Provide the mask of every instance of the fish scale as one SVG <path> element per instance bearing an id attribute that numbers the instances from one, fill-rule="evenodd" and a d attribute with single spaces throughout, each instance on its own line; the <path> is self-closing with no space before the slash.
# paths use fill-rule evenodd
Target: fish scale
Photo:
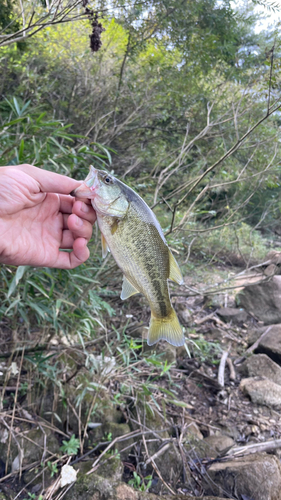
<path id="1" fill-rule="evenodd" d="M 76 197 L 82 199 L 89 198 L 96 212 L 98 223 L 102 236 L 103 257 L 109 248 L 117 264 L 124 274 L 121 298 L 125 299 L 136 293 L 142 293 L 148 301 L 151 309 L 151 317 L 147 341 L 149 345 L 155 344 L 158 340 L 163 339 L 176 346 L 183 345 L 185 341 L 184 335 L 175 312 L 170 301 L 168 286 L 168 278 L 180 284 L 183 282 L 179 267 L 168 246 L 161 227 L 154 214 L 141 197 L 128 186 L 110 174 L 90 166 L 90 172 L 83 184 L 72 193 Z"/>
<path id="2" fill-rule="evenodd" d="M 138 290 L 145 295 L 150 305 L 151 309 L 158 316 L 165 316 L 171 311 L 171 307 L 167 283 L 169 275 L 169 260 L 166 246 L 159 235 L 155 227 L 151 224 L 143 223 L 138 213 L 131 204 L 130 209 L 125 217 L 118 223 L 118 227 L 114 234 L 111 233 L 111 218 L 97 216 L 99 227 L 106 241 L 117 264 L 131 283 Z M 118 250 L 123 247 L 122 253 Z M 126 242 L 125 248 L 124 241 Z"/>

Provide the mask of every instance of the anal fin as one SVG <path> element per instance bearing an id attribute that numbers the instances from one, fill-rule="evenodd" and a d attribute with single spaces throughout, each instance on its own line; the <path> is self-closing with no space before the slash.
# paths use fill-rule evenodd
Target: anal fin
<path id="1" fill-rule="evenodd" d="M 102 258 L 105 258 L 109 250 L 109 248 L 105 239 L 102 233 L 101 235 L 102 251 Z"/>
<path id="2" fill-rule="evenodd" d="M 170 268 L 169 275 L 169 279 L 181 285 L 182 284 L 184 283 L 181 271 L 175 258 L 169 249 L 169 264 Z"/>
<path id="3" fill-rule="evenodd" d="M 128 280 L 125 275 L 123 277 L 122 291 L 120 297 L 123 300 L 125 300 L 131 296 L 135 294 L 140 293 Z"/>

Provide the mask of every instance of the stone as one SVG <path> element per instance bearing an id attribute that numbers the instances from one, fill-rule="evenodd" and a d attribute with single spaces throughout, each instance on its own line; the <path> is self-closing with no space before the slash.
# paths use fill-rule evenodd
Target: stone
<path id="1" fill-rule="evenodd" d="M 218 310 L 217 313 L 224 321 L 228 323 L 231 322 L 235 324 L 242 324 L 247 320 L 248 316 L 247 312 L 242 308 L 235 308 L 225 307 Z"/>
<path id="2" fill-rule="evenodd" d="M 116 496 L 116 489 L 121 481 L 123 470 L 123 465 L 118 457 L 113 457 L 98 467 L 97 471 L 88 475 L 87 474 L 92 468 L 93 461 L 82 462 L 75 465 L 74 468 L 78 470 L 77 479 L 72 488 L 67 493 L 64 498 L 67 500 L 122 500 Z M 131 500 L 135 500 L 133 496 Z"/>
<path id="3" fill-rule="evenodd" d="M 268 356 L 265 354 L 255 354 L 246 359 L 245 362 L 241 365 L 240 370 L 248 377 L 263 376 L 281 386 L 281 367 L 276 363 Z"/>
<path id="4" fill-rule="evenodd" d="M 257 404 L 264 405 L 271 407 L 277 407 L 281 406 L 281 386 L 266 378 L 260 377 L 251 377 L 242 380 L 240 384 L 240 389 L 251 398 L 252 402 Z"/>
<path id="5" fill-rule="evenodd" d="M 201 440 L 203 439 L 203 435 L 200 430 L 198 426 L 195 422 L 191 421 L 187 418 L 186 417 L 186 422 L 190 422 L 187 426 L 187 427 L 186 431 L 194 436 L 198 439 Z"/>
<path id="6" fill-rule="evenodd" d="M 156 495 L 151 493 L 143 492 L 139 492 L 138 495 L 138 500 L 233 500 L 232 498 L 228 497 L 226 498 L 210 496 L 199 496 L 201 497 L 195 496 L 177 495 L 173 496 L 169 495 L 169 496 Z"/>
<path id="7" fill-rule="evenodd" d="M 41 461 L 45 445 L 49 453 L 59 453 L 59 444 L 54 434 L 49 429 L 45 428 L 43 433 L 40 428 L 35 428 L 23 433 L 25 434 L 19 433 L 15 435 L 15 440 L 12 436 L 9 458 L 9 465 L 14 472 L 20 469 L 20 466 L 26 466 L 36 461 Z M 8 442 L 0 444 L 0 455 L 3 461 L 6 463 L 8 446 Z M 46 458 L 49 456 L 46 453 Z M 33 475 L 36 475 L 35 471 Z"/>
<path id="8" fill-rule="evenodd" d="M 258 284 L 254 284 L 246 287 L 236 295 L 236 301 L 239 306 L 244 308 L 249 313 L 257 319 L 264 322 L 267 325 L 281 323 L 281 276 L 273 276 L 272 279 Z"/>
<path id="9" fill-rule="evenodd" d="M 169 440 L 170 436 L 166 429 L 168 425 L 155 409 L 154 412 L 152 405 L 147 403 L 146 396 L 144 396 L 138 400 L 138 412 L 133 408 L 133 414 L 135 414 L 135 419 L 143 423 L 147 429 L 149 429 L 156 432 L 150 436 L 147 434 L 147 442 L 148 458 L 152 456 L 159 451 L 162 443 L 161 439 L 150 441 L 152 436 L 155 438 L 155 434 L 158 433 L 161 438 Z M 169 447 L 163 454 L 159 454 L 155 459 L 155 462 L 161 473 L 165 481 L 170 482 L 171 476 L 174 478 L 180 477 L 182 470 L 182 457 L 177 447 L 171 442 Z M 151 474 L 152 468 L 150 464 L 147 474 Z M 139 428 L 139 424 L 133 424 L 134 428 Z M 171 435 L 173 431 L 171 427 Z"/>
<path id="10" fill-rule="evenodd" d="M 119 500 L 138 500 L 138 495 L 137 491 L 125 483 L 122 483 L 118 485 L 116 489 L 116 499 Z"/>
<path id="11" fill-rule="evenodd" d="M 210 478 L 206 483 L 206 494 L 210 493 L 219 495 L 226 494 L 240 499 L 269 500 L 280 500 L 281 476 L 281 466 L 279 461 L 276 456 L 265 454 L 267 453 L 259 453 L 235 459 L 222 463 L 215 463 L 210 466 L 208 470 L 208 475 Z"/>
<path id="12" fill-rule="evenodd" d="M 179 319 L 182 324 L 186 326 L 191 326 L 193 321 L 192 316 L 189 310 L 185 305 L 184 308 L 181 308 L 177 307 L 177 311 Z"/>
<path id="13" fill-rule="evenodd" d="M 128 424 L 124 423 L 107 422 L 101 426 L 91 430 L 88 434 L 89 438 L 87 445 L 93 447 L 99 442 L 103 440 L 107 441 L 109 437 L 112 440 L 118 437 L 124 436 L 132 431 Z M 121 460 L 126 460 L 130 451 L 129 445 L 133 446 L 134 441 L 133 438 L 130 438 L 121 442 L 116 442 L 114 447 L 121 455 Z M 127 448 L 123 454 L 122 450 L 123 448 Z"/>
<path id="14" fill-rule="evenodd" d="M 267 333 L 264 338 L 262 338 L 256 350 L 257 353 L 264 353 L 266 354 L 277 363 L 281 364 L 281 323 L 276 325 L 272 325 Z"/>
<path id="15" fill-rule="evenodd" d="M 175 363 L 177 358 L 177 351 L 176 347 L 169 344 L 165 341 L 161 341 L 156 344 L 158 345 L 150 346 L 146 343 L 144 344 L 143 349 L 144 353 L 150 353 L 157 352 L 158 356 L 161 352 L 161 362 L 162 362 L 164 366 L 165 361 L 169 364 Z"/>
<path id="16" fill-rule="evenodd" d="M 10 495 L 9 497 L 5 495 L 5 493 L 0 491 L 0 500 L 9 500 L 11 499 Z M 1 489 L 1 485 L 0 487 Z"/>
<path id="17" fill-rule="evenodd" d="M 213 452 L 213 456 L 217 456 L 227 451 L 233 446 L 235 445 L 235 442 L 231 437 L 223 435 L 213 435 L 205 438 L 204 441 L 212 448 Z"/>

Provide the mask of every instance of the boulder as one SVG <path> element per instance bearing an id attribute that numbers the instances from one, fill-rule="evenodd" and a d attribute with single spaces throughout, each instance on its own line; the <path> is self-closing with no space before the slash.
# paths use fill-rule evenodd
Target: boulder
<path id="1" fill-rule="evenodd" d="M 249 313 L 259 320 L 264 322 L 264 324 L 274 324 L 281 323 L 281 276 L 274 276 L 269 280 L 258 284 L 254 284 L 246 287 L 241 292 L 237 294 L 236 299 L 237 304 L 245 309 Z"/>
<path id="2" fill-rule="evenodd" d="M 265 354 L 256 354 L 251 356 L 241 365 L 240 369 L 242 373 L 249 377 L 263 376 L 281 386 L 281 367 L 276 363 L 268 356 Z"/>
<path id="3" fill-rule="evenodd" d="M 88 446 L 93 447 L 100 441 L 110 439 L 114 440 L 114 439 L 125 435 L 131 432 L 131 429 L 128 424 L 124 423 L 107 422 L 100 426 L 95 428 L 88 432 L 88 436 L 89 434 Z M 120 454 L 122 460 L 126 460 L 130 451 L 130 446 L 133 446 L 134 440 L 130 438 L 121 442 L 116 442 L 115 447 L 114 447 Z M 127 449 L 123 453 L 122 451 L 123 447 Z"/>
<path id="4" fill-rule="evenodd" d="M 242 308 L 235 308 L 225 307 L 218 310 L 217 313 L 224 321 L 228 323 L 231 322 L 234 324 L 242 324 L 247 320 L 248 316 L 246 311 Z"/>
<path id="5" fill-rule="evenodd" d="M 235 445 L 235 441 L 230 437 L 223 435 L 213 435 L 204 439 L 205 442 L 210 446 L 213 451 L 213 456 L 216 457 L 229 450 L 231 447 Z"/>
<path id="6" fill-rule="evenodd" d="M 174 429 L 170 427 L 170 435 L 167 429 L 168 425 L 166 421 L 160 415 L 156 408 L 154 410 L 151 403 L 148 404 L 148 399 L 144 394 L 143 397 L 138 400 L 137 408 L 132 409 L 132 412 L 135 417 L 136 422 L 139 420 L 146 428 L 152 431 L 151 435 L 147 435 L 146 441 L 148 456 L 145 458 L 153 457 L 157 452 L 157 455 L 154 460 L 162 475 L 165 481 L 170 482 L 171 478 L 178 478 L 182 473 L 182 457 L 177 447 L 171 441 L 168 448 L 165 448 L 165 452 L 161 453 L 161 448 L 163 445 L 163 439 L 169 441 Z M 151 462 L 148 463 L 146 475 L 150 474 L 152 470 Z M 133 423 L 134 428 L 139 428 L 139 424 Z M 159 437 L 159 440 L 155 439 L 158 433 Z"/>
<path id="7" fill-rule="evenodd" d="M 262 500 L 280 500 L 281 478 L 281 466 L 277 457 L 263 453 L 259 453 L 231 460 L 228 462 L 212 464 L 208 470 L 209 479 L 206 486 L 206 493 L 210 493 L 219 495 L 226 494 L 235 498 L 243 499 Z"/>
<path id="8" fill-rule="evenodd" d="M 260 377 L 251 377 L 242 380 L 240 384 L 240 389 L 251 398 L 252 402 L 262 405 L 266 405 L 272 407 L 277 407 L 281 406 L 281 386 L 266 378 Z"/>
<path id="9" fill-rule="evenodd" d="M 51 454 L 59 453 L 59 444 L 54 434 L 49 429 L 45 428 L 44 432 L 39 428 L 34 428 L 25 432 L 12 435 L 9 457 L 9 464 L 13 472 L 19 471 L 22 466 L 26 466 L 36 461 L 40 462 L 45 448 L 46 449 L 46 459 L 49 455 L 47 451 Z M 6 462 L 8 449 L 8 439 L 0 444 L 0 455 L 3 462 Z"/>
<path id="10" fill-rule="evenodd" d="M 264 338 L 262 338 L 256 350 L 256 352 L 260 353 L 264 353 L 268 355 L 272 359 L 281 365 L 281 323 L 276 325 L 272 325 L 267 333 Z"/>

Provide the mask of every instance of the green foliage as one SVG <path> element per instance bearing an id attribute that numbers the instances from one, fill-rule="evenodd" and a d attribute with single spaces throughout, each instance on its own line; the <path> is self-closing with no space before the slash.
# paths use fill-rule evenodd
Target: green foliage
<path id="1" fill-rule="evenodd" d="M 20 29 L 20 24 L 14 11 L 15 2 L 12 0 L 0 0 L 0 28 L 5 30 L 4 31 L 6 35 L 7 33 L 7 35 Z"/>
<path id="2" fill-rule="evenodd" d="M 211 259 L 214 260 L 230 262 L 234 264 L 239 264 L 246 265 L 251 262 L 255 262 L 263 260 L 268 252 L 268 248 L 266 239 L 262 237 L 260 233 L 256 231 L 249 225 L 245 223 L 241 223 L 234 226 L 230 225 L 226 225 L 221 228 L 204 232 L 195 239 L 193 246 L 193 250 L 207 260 Z"/>
<path id="3" fill-rule="evenodd" d="M 50 471 L 50 476 L 53 477 L 54 477 L 54 475 L 58 473 L 58 468 L 57 463 L 52 463 L 50 460 L 49 462 L 48 460 L 47 465 Z"/>
<path id="4" fill-rule="evenodd" d="M 149 491 L 150 488 L 152 484 L 152 476 L 150 475 L 142 479 L 134 470 L 133 473 L 133 479 L 129 480 L 128 484 L 132 486 L 133 486 L 133 488 L 139 491 L 146 492 L 144 491 Z"/>
<path id="5" fill-rule="evenodd" d="M 69 455 L 69 456 L 78 454 L 77 453 L 80 445 L 79 439 L 75 438 L 75 435 L 73 434 L 70 439 L 69 441 L 62 440 L 63 444 L 60 449 L 63 453 Z"/>
<path id="6" fill-rule="evenodd" d="M 192 341 L 192 346 L 193 356 L 199 359 L 201 363 L 208 363 L 212 365 L 219 364 L 222 352 L 222 348 L 218 342 L 210 342 L 206 341 L 202 334 L 199 339 Z"/>

